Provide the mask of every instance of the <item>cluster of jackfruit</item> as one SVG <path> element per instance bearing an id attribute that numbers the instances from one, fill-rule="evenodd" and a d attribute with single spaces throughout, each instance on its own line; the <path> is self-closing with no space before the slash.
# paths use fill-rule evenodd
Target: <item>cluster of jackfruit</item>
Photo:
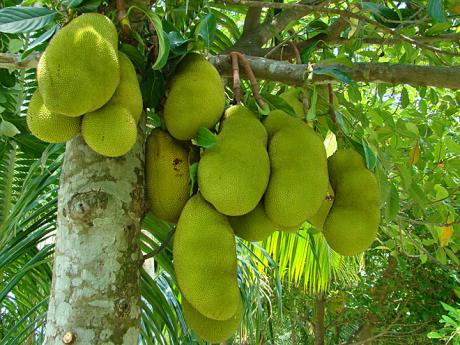
<path id="1" fill-rule="evenodd" d="M 77 17 L 59 31 L 51 41 L 40 60 L 37 69 L 38 88 L 33 95 L 29 106 L 26 120 L 31 133 L 41 140 L 52 143 L 60 143 L 71 139 L 80 133 L 87 144 L 96 152 L 104 156 L 115 157 L 126 154 L 135 144 L 137 135 L 137 124 L 142 112 L 142 97 L 134 66 L 127 56 L 118 50 L 118 35 L 115 27 L 108 17 L 96 13 L 88 13 Z"/>
<path id="2" fill-rule="evenodd" d="M 292 91 L 282 96 L 295 110 L 299 117 L 291 116 L 280 110 L 272 110 L 262 123 L 250 109 L 240 105 L 228 107 L 224 112 L 224 91 L 221 80 L 215 68 L 199 55 L 192 54 L 183 59 L 169 85 L 169 93 L 165 103 L 163 116 L 166 130 L 154 129 L 146 141 L 146 173 L 147 193 L 152 213 L 163 220 L 177 224 L 173 244 L 173 261 L 178 285 L 182 293 L 184 317 L 192 329 L 205 340 L 215 343 L 223 342 L 235 332 L 243 316 L 243 308 L 237 280 L 237 263 L 235 235 L 249 241 L 262 241 L 276 231 L 296 232 L 307 220 L 323 233 L 333 249 L 345 255 L 354 255 L 366 249 L 375 238 L 379 220 L 378 191 L 374 176 L 365 167 L 360 155 L 350 150 L 340 150 L 328 160 L 322 138 L 303 120 L 303 105 Z M 213 131 L 218 127 L 215 136 L 216 144 L 201 150 L 197 172 L 198 191 L 192 196 L 189 150 L 190 139 L 196 138 L 199 127 L 205 127 Z"/>

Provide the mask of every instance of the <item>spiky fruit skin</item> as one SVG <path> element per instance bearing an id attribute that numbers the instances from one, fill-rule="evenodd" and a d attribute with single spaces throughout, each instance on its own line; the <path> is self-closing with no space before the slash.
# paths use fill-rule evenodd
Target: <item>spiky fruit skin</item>
<path id="1" fill-rule="evenodd" d="M 254 210 L 244 215 L 236 217 L 229 217 L 229 221 L 236 235 L 245 240 L 253 242 L 265 240 L 267 238 L 274 232 L 278 229 L 277 225 L 272 222 L 267 216 L 263 207 L 263 203 L 259 203 Z"/>
<path id="2" fill-rule="evenodd" d="M 296 114 L 299 118 L 304 118 L 305 114 L 303 103 L 300 101 L 298 97 L 298 93 L 296 89 L 291 89 L 289 90 L 284 92 L 279 96 L 282 98 L 291 106 Z"/>
<path id="3" fill-rule="evenodd" d="M 185 204 L 189 198 L 189 175 L 188 154 L 186 150 L 180 145 L 167 133 L 159 129 L 155 129 L 149 136 L 146 143 L 146 183 L 147 195 L 150 205 L 152 213 L 159 218 L 172 223 L 176 223 Z"/>
<path id="4" fill-rule="evenodd" d="M 184 296 L 197 311 L 206 317 L 217 320 L 227 320 L 236 314 L 240 296 L 237 280 L 237 263 L 235 237 L 232 229 L 226 217 L 215 210 L 213 206 L 204 200 L 200 194 L 196 194 L 188 200 L 180 216 L 174 237 L 173 250 L 174 267 L 179 288 Z"/>
<path id="5" fill-rule="evenodd" d="M 100 108 L 111 98 L 119 82 L 120 73 L 117 53 L 118 43 L 117 31 L 110 19 L 100 14 L 90 13 L 81 15 L 73 20 L 56 34 L 46 49 L 39 62 L 37 69 L 37 76 L 39 88 L 45 104 L 50 111 L 69 116 L 79 116 Z"/>
<path id="6" fill-rule="evenodd" d="M 80 133 L 81 126 L 81 118 L 72 118 L 64 115 L 51 112 L 44 104 L 41 96 L 38 90 L 32 96 L 28 109 L 26 119 L 28 127 L 32 134 L 41 140 L 50 143 L 60 143 L 71 139 Z"/>
<path id="7" fill-rule="evenodd" d="M 120 82 L 108 104 L 120 105 L 126 108 L 131 114 L 137 123 L 139 120 L 142 112 L 143 106 L 142 96 L 139 84 L 134 66 L 128 57 L 123 53 L 119 51 L 120 77 Z"/>
<path id="8" fill-rule="evenodd" d="M 84 115 L 82 122 L 82 136 L 89 147 L 99 154 L 109 157 L 116 157 L 121 156 L 129 152 L 136 142 L 137 132 L 136 122 L 126 108 L 115 105 L 107 105 L 95 111 Z"/>
<path id="9" fill-rule="evenodd" d="M 320 233 L 323 229 L 324 223 L 334 202 L 334 192 L 331 185 L 329 183 L 327 193 L 319 209 L 314 215 L 307 219 Z"/>
<path id="10" fill-rule="evenodd" d="M 208 342 L 213 343 L 220 343 L 224 342 L 234 334 L 238 328 L 242 320 L 243 314 L 243 305 L 240 297 L 236 312 L 230 319 L 221 321 L 208 318 L 200 313 L 188 302 L 184 298 L 182 301 L 182 308 L 185 320 L 190 327 L 195 333 Z"/>
<path id="11" fill-rule="evenodd" d="M 270 158 L 271 169 L 270 180 L 264 198 L 264 204 L 267 215 L 273 222 L 283 227 L 296 227 L 317 212 L 326 195 L 328 183 L 327 161 L 325 148 L 321 139 L 312 129 L 300 120 L 290 116 L 283 112 L 277 111 L 269 114 L 265 124 L 269 133 L 269 143 L 268 150 Z"/>
<path id="12" fill-rule="evenodd" d="M 231 216 L 238 216 L 248 213 L 256 207 L 262 197 L 267 185 L 270 173 L 270 164 L 266 146 L 267 137 L 264 127 L 253 113 L 241 106 L 235 106 L 226 111 L 226 116 L 221 133 L 217 137 L 217 145 L 203 153 L 198 167 L 198 185 L 203 196 L 210 203 L 221 213 Z"/>
<path id="13" fill-rule="evenodd" d="M 212 64 L 208 62 L 202 57 L 196 54 L 192 54 L 182 61 L 178 67 L 178 71 L 172 79 L 170 83 L 169 93 L 164 106 L 164 119 L 168 132 L 175 138 L 179 140 L 189 140 L 196 137 L 197 130 L 201 127 L 212 128 L 220 118 L 224 109 L 225 98 L 223 84 L 217 71 Z"/>
<path id="14" fill-rule="evenodd" d="M 331 248 L 342 255 L 357 255 L 366 250 L 375 240 L 380 219 L 379 204 L 379 190 L 376 178 L 365 166 L 361 156 L 353 150 L 339 150 L 329 158 L 329 172 L 331 185 L 335 192 L 335 197 L 333 205 L 325 222 L 323 234 Z"/>

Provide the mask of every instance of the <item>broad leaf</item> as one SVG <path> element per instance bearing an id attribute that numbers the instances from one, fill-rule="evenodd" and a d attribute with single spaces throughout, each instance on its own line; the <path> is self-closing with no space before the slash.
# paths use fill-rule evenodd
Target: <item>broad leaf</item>
<path id="1" fill-rule="evenodd" d="M 35 31 L 44 27 L 53 20 L 57 13 L 54 11 L 46 8 L 32 7 L 9 7 L 0 10 L 0 32 L 9 33 L 19 33 Z"/>

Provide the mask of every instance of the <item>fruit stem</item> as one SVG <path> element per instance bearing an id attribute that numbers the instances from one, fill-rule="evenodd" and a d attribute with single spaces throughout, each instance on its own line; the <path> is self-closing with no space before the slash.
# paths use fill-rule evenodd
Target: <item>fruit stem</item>
<path id="1" fill-rule="evenodd" d="M 229 54 L 232 62 L 233 80 L 233 87 L 235 104 L 238 105 L 241 103 L 241 94 L 240 77 L 239 72 L 238 55 L 234 52 L 230 52 Z"/>

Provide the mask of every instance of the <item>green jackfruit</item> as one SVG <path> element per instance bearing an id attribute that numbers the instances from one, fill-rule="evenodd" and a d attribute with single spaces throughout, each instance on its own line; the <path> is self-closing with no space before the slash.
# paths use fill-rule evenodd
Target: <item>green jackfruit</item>
<path id="1" fill-rule="evenodd" d="M 307 219 L 318 231 L 322 231 L 323 229 L 324 223 L 326 219 L 333 204 L 334 198 L 334 192 L 330 184 L 329 184 L 327 193 L 318 211 L 314 215 Z"/>
<path id="2" fill-rule="evenodd" d="M 303 104 L 299 99 L 299 93 L 297 89 L 291 89 L 289 90 L 284 92 L 279 96 L 282 98 L 291 106 L 298 117 L 302 119 L 305 117 L 304 105 Z"/>
<path id="3" fill-rule="evenodd" d="M 269 113 L 265 123 L 269 136 L 269 152 L 271 168 L 270 180 L 264 198 L 264 204 L 267 215 L 273 222 L 283 227 L 296 227 L 318 211 L 326 195 L 328 184 L 327 162 L 326 153 L 322 140 L 312 129 L 300 120 L 279 111 Z"/>
<path id="4" fill-rule="evenodd" d="M 257 241 L 262 241 L 269 237 L 270 235 L 278 229 L 277 225 L 272 222 L 267 216 L 263 207 L 263 203 L 259 203 L 254 210 L 244 215 L 236 217 L 229 217 L 229 221 L 236 235 L 245 240 L 254 242 Z"/>
<path id="5" fill-rule="evenodd" d="M 202 57 L 196 54 L 192 54 L 184 59 L 178 67 L 179 72 L 173 77 L 170 83 L 169 93 L 164 106 L 164 118 L 167 129 L 172 136 L 180 140 L 189 140 L 195 137 L 198 129 L 201 127 L 212 128 L 220 118 L 224 109 L 225 98 L 223 84 L 217 71 L 212 64 L 208 62 Z"/>
<path id="6" fill-rule="evenodd" d="M 189 197 L 189 174 L 188 155 L 187 151 L 174 140 L 169 134 L 156 128 L 149 136 L 146 143 L 146 184 L 147 194 L 150 204 L 152 213 L 159 218 L 169 222 L 176 223 L 183 208 Z"/>
<path id="7" fill-rule="evenodd" d="M 126 108 L 132 115 L 136 122 L 138 122 L 142 112 L 143 104 L 141 91 L 134 66 L 128 57 L 123 53 L 119 51 L 120 77 L 120 82 L 108 104 L 116 105 L 120 105 Z"/>
<path id="8" fill-rule="evenodd" d="M 379 190 L 376 178 L 365 166 L 362 157 L 356 152 L 352 150 L 339 150 L 329 158 L 329 173 L 332 187 L 336 193 L 333 205 L 325 221 L 323 233 L 329 245 L 337 252 L 343 255 L 356 255 L 366 250 L 375 240 L 380 220 L 379 201 Z"/>
<path id="9" fill-rule="evenodd" d="M 110 157 L 117 157 L 126 154 L 134 145 L 136 141 L 137 133 L 136 123 L 128 110 L 123 107 L 115 105 L 107 105 L 95 111 L 84 115 L 82 122 L 82 135 L 86 143 L 90 147 L 96 152 L 102 155 Z"/>
<path id="10" fill-rule="evenodd" d="M 178 285 L 183 295 L 197 311 L 206 317 L 216 320 L 226 320 L 235 315 L 240 298 L 240 294 L 237 282 L 237 263 L 235 237 L 232 229 L 226 217 L 215 210 L 213 206 L 205 201 L 200 194 L 196 194 L 188 200 L 180 216 L 174 237 L 173 250 L 173 261 Z"/>
<path id="11" fill-rule="evenodd" d="M 243 314 L 243 305 L 240 297 L 236 313 L 232 317 L 227 320 L 220 321 L 211 319 L 206 317 L 200 313 L 188 302 L 184 298 L 182 301 L 182 306 L 184 317 L 190 327 L 195 333 L 208 342 L 213 343 L 222 343 L 231 337 L 237 330 L 242 320 Z"/>
<path id="12" fill-rule="evenodd" d="M 264 127 L 253 113 L 241 106 L 233 106 L 226 111 L 226 116 L 221 133 L 217 137 L 217 145 L 203 153 L 198 166 L 198 185 L 203 196 L 210 203 L 220 212 L 226 215 L 235 216 L 246 214 L 255 208 L 262 197 L 268 182 L 270 171 L 270 165 L 266 145 L 267 137 Z"/>
<path id="13" fill-rule="evenodd" d="M 51 112 L 43 103 L 43 99 L 37 89 L 33 95 L 29 105 L 26 119 L 29 129 L 33 135 L 42 140 L 49 143 L 60 143 L 71 139 L 80 133 L 81 126 L 81 118 L 72 118 L 64 115 Z"/>
<path id="14" fill-rule="evenodd" d="M 100 108 L 111 98 L 119 82 L 120 73 L 117 50 L 118 46 L 118 38 L 116 29 L 110 19 L 100 14 L 90 13 L 77 17 L 59 31 L 50 42 L 39 62 L 37 69 L 37 76 L 39 88 L 45 104 L 50 111 L 70 116 L 79 116 Z"/>

